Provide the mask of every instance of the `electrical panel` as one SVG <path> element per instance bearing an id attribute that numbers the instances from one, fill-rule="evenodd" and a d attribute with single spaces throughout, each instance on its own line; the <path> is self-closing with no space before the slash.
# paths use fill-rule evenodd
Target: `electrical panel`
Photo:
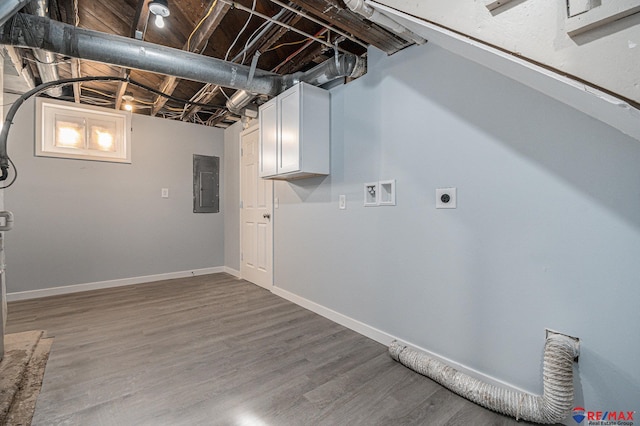
<path id="1" fill-rule="evenodd" d="M 220 161 L 219 157 L 199 155 L 193 155 L 193 200 L 194 204 L 193 209 L 194 213 L 219 213 L 219 169 Z"/>

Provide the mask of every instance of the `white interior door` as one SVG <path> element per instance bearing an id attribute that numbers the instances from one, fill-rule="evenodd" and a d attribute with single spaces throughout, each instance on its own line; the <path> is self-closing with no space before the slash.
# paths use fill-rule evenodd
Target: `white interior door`
<path id="1" fill-rule="evenodd" d="M 261 286 L 270 289 L 273 284 L 273 228 L 272 224 L 273 204 L 273 181 L 259 178 L 259 131 L 257 126 L 244 131 L 240 134 L 241 150 L 241 176 L 240 180 L 241 196 L 241 209 L 240 213 L 241 227 L 241 271 L 242 278 Z"/>

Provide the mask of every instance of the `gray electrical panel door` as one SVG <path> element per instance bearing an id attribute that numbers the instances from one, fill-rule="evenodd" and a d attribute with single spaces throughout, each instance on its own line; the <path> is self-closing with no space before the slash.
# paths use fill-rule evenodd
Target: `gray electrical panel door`
<path id="1" fill-rule="evenodd" d="M 199 155 L 193 155 L 193 185 L 194 213 L 215 213 L 219 212 L 219 157 Z"/>

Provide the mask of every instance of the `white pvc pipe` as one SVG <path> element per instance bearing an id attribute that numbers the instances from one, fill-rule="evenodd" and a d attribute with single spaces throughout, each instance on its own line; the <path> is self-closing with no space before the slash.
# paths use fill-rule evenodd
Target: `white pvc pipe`
<path id="1" fill-rule="evenodd" d="M 579 350 L 577 342 L 569 337 L 559 334 L 549 334 L 545 344 L 543 366 L 543 395 L 539 396 L 507 389 L 483 382 L 467 375 L 425 354 L 402 345 L 395 341 L 388 347 L 392 358 L 413 370 L 428 377 L 459 395 L 479 405 L 497 412 L 522 420 L 552 425 L 565 419 L 572 409 L 574 393 L 573 378 L 573 364 Z"/>
<path id="2" fill-rule="evenodd" d="M 416 43 L 417 44 L 422 44 L 426 42 L 426 40 L 411 31 L 407 28 L 390 17 L 378 11 L 365 3 L 364 0 L 343 0 L 349 9 L 382 26 L 395 33 L 407 41 Z"/>

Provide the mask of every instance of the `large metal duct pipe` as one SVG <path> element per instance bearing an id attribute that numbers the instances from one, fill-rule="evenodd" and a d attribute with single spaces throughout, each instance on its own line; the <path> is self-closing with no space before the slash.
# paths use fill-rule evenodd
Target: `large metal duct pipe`
<path id="1" fill-rule="evenodd" d="M 545 344 L 543 363 L 543 395 L 539 396 L 506 389 L 486 383 L 462 373 L 427 355 L 394 342 L 389 347 L 390 357 L 411 369 L 434 380 L 459 395 L 477 404 L 494 411 L 522 420 L 552 425 L 565 419 L 572 409 L 574 396 L 573 369 L 574 359 L 580 354 L 577 341 L 567 336 L 559 334 L 549 334 Z"/>
<path id="2" fill-rule="evenodd" d="M 294 74 L 298 80 L 307 83 L 318 86 L 341 77 L 347 77 L 356 78 L 362 76 L 366 71 L 366 61 L 355 55 L 343 54 L 328 60 L 307 71 L 300 74 Z"/>
<path id="3" fill-rule="evenodd" d="M 22 8 L 32 0 L 3 0 L 0 3 L 0 26 L 4 25 L 6 21 L 10 19 L 14 15 Z"/>
<path id="4" fill-rule="evenodd" d="M 31 49 L 37 61 L 36 64 L 41 79 L 43 83 L 60 80 L 57 64 L 55 64 L 56 60 L 56 56 L 52 53 L 41 49 Z M 49 0 L 32 0 L 27 9 L 31 14 L 42 17 L 48 17 Z M 52 97 L 61 97 L 63 92 L 62 87 L 55 87 L 45 92 Z"/>
<path id="5" fill-rule="evenodd" d="M 153 72 L 205 83 L 211 83 L 225 87 L 248 90 L 257 94 L 275 95 L 281 92 L 282 77 L 277 74 L 257 69 L 250 80 L 250 67 L 232 63 L 198 54 L 119 36 L 79 28 L 46 18 L 22 14 L 17 14 L 0 29 L 0 43 L 21 47 L 43 49 L 67 56 L 135 69 Z"/>
<path id="6" fill-rule="evenodd" d="M 424 44 L 426 40 L 411 31 L 407 28 L 390 17 L 382 13 L 365 3 L 365 0 L 343 0 L 349 9 L 386 28 L 406 40 L 418 44 Z"/>
<path id="7" fill-rule="evenodd" d="M 362 76 L 366 71 L 366 60 L 351 54 L 341 54 L 320 64 L 313 68 L 305 72 L 300 72 L 288 75 L 282 76 L 283 82 L 282 91 L 302 81 L 317 86 L 321 85 L 341 77 L 349 77 L 356 78 Z M 236 92 L 226 103 L 227 109 L 233 113 L 243 115 L 243 110 L 259 95 L 246 90 L 242 90 Z"/>
<path id="8" fill-rule="evenodd" d="M 41 49 L 72 57 L 174 76 L 180 78 L 232 88 L 241 89 L 229 100 L 228 107 L 232 112 L 237 113 L 243 109 L 259 94 L 275 96 L 299 81 L 319 85 L 343 76 L 357 77 L 363 74 L 366 66 L 364 60 L 354 55 L 346 54 L 341 55 L 332 60 L 328 60 L 309 71 L 282 76 L 278 74 L 257 69 L 252 71 L 251 67 L 163 46 L 124 37 L 79 28 L 46 18 L 22 14 L 18 14 L 6 25 L 0 29 L 0 44 Z"/>

